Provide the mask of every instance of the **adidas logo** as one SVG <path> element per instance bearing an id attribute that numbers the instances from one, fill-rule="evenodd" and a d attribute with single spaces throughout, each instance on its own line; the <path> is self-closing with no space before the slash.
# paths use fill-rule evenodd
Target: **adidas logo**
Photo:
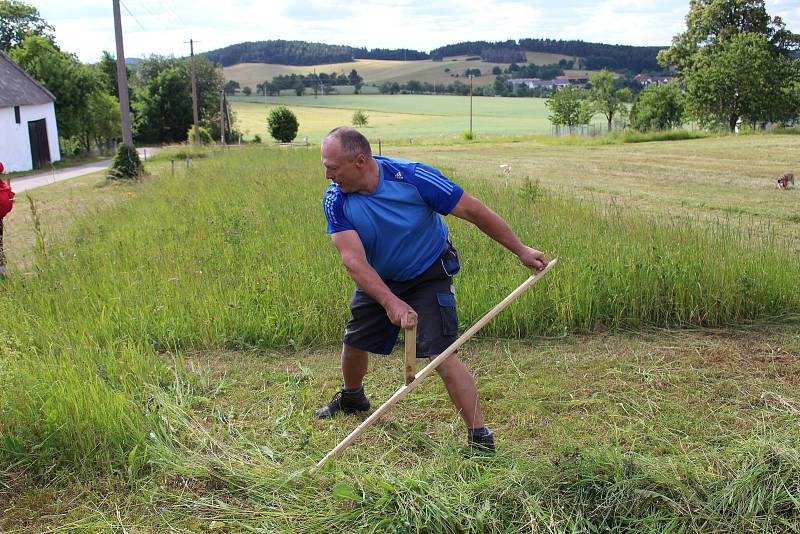
<path id="1" fill-rule="evenodd" d="M 402 180 L 403 178 L 402 174 L 399 172 L 397 172 L 395 176 L 397 180 Z"/>

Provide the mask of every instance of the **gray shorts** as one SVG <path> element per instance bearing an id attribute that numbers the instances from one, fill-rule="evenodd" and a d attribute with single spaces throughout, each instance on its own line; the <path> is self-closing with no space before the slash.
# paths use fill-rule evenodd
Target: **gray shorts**
<path id="1" fill-rule="evenodd" d="M 393 293 L 412 307 L 418 315 L 417 334 L 417 357 L 421 358 L 439 354 L 458 338 L 458 322 L 452 277 L 459 269 L 457 251 L 448 243 L 442 255 L 424 272 L 416 278 L 404 282 L 385 281 Z M 395 344 L 400 328 L 391 323 L 383 307 L 358 287 L 352 295 L 350 306 L 350 317 L 345 330 L 344 343 L 355 348 L 378 354 L 390 354 Z"/>

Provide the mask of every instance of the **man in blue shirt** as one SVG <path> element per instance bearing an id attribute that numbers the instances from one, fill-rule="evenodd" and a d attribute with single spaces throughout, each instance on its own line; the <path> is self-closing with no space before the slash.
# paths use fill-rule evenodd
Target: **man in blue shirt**
<path id="1" fill-rule="evenodd" d="M 327 179 L 332 182 L 324 196 L 323 206 L 328 223 L 327 229 L 346 269 L 356 285 L 350 304 L 351 315 L 345 330 L 341 361 L 344 385 L 329 403 L 315 413 L 320 418 L 330 417 L 339 412 L 350 414 L 368 410 L 370 405 L 364 392 L 363 379 L 367 371 L 368 353 L 390 354 L 400 330 L 417 323 L 417 357 L 435 357 L 457 339 L 457 319 L 452 277 L 459 269 L 457 252 L 448 239 L 448 230 L 440 215 L 452 214 L 474 224 L 487 235 L 517 255 L 522 264 L 535 270 L 544 269 L 548 261 L 542 252 L 524 245 L 503 219 L 435 169 L 424 164 L 398 159 L 373 156 L 368 140 L 354 128 L 341 127 L 333 130 L 322 140 L 321 157 Z M 482 420 L 474 378 L 455 353 L 437 368 L 451 398 L 467 426 L 469 447 L 485 451 L 494 451 L 493 435 Z"/>

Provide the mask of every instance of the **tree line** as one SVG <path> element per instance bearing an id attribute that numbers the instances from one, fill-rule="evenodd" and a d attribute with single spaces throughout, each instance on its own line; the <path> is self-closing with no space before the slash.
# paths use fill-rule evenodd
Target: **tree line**
<path id="1" fill-rule="evenodd" d="M 485 61 L 502 62 L 494 58 L 493 54 L 502 53 L 506 59 L 517 57 L 508 62 L 525 62 L 524 51 L 569 55 L 579 59 L 579 64 L 575 67 L 591 70 L 606 68 L 613 70 L 628 70 L 636 72 L 660 72 L 664 68 L 658 63 L 657 56 L 662 47 L 634 46 L 584 42 L 579 40 L 565 40 L 524 38 L 518 41 L 512 40 L 495 42 L 481 41 L 472 41 L 443 46 L 431 51 L 431 56 L 437 58 L 461 55 L 480 55 Z"/>
<path id="2" fill-rule="evenodd" d="M 429 54 L 408 49 L 385 49 L 381 48 L 369 49 L 302 41 L 270 40 L 264 41 L 239 43 L 203 54 L 210 60 L 223 66 L 227 66 L 243 63 L 268 63 L 299 66 L 351 62 L 355 59 L 410 60 L 427 59 Z"/>
<path id="3" fill-rule="evenodd" d="M 593 43 L 576 40 L 527 39 L 492 42 L 486 41 L 471 41 L 447 45 L 433 50 L 429 53 L 408 49 L 361 48 L 302 41 L 275 40 L 241 43 L 204 53 L 211 61 L 226 66 L 242 63 L 269 63 L 291 65 L 312 65 L 350 62 L 356 59 L 405 60 L 441 59 L 447 56 L 472 55 L 488 62 L 505 63 L 526 63 L 525 51 L 561 54 L 580 58 L 577 68 L 596 70 L 607 68 L 613 70 L 628 70 L 636 72 L 660 72 L 664 68 L 658 63 L 657 54 L 662 47 L 647 47 Z"/>
<path id="4" fill-rule="evenodd" d="M 16 0 L 0 0 L 0 49 L 56 97 L 55 110 L 62 153 L 68 155 L 111 147 L 121 136 L 116 61 L 111 53 L 104 51 L 96 64 L 84 64 L 73 54 L 62 50 L 55 44 L 54 29 L 41 16 L 35 7 Z M 134 66 L 127 66 L 134 139 L 142 143 L 168 143 L 185 141 L 193 121 L 192 111 L 190 62 L 188 58 L 154 56 L 143 59 Z M 224 81 L 223 72 L 205 57 L 196 56 L 198 105 L 201 127 L 206 134 L 218 138 L 220 133 L 220 96 Z M 226 129 L 231 133 L 226 120 Z"/>
<path id="5" fill-rule="evenodd" d="M 554 92 L 547 102 L 552 124 L 572 127 L 589 123 L 595 113 L 601 113 L 607 118 L 609 130 L 615 118 L 626 121 L 638 131 L 665 130 L 682 126 L 686 120 L 695 120 L 702 128 L 735 131 L 745 125 L 753 129 L 763 128 L 768 124 L 795 125 L 800 118 L 800 35 L 790 31 L 779 17 L 769 17 L 763 0 L 716 0 L 712 2 L 699 0 L 692 2 L 686 18 L 687 30 L 673 37 L 672 47 L 659 53 L 658 58 L 662 66 L 677 70 L 677 79 L 665 84 L 651 83 L 634 98 L 631 92 L 616 85 L 612 72 L 605 70 L 592 76 L 590 88 L 568 87 Z"/>

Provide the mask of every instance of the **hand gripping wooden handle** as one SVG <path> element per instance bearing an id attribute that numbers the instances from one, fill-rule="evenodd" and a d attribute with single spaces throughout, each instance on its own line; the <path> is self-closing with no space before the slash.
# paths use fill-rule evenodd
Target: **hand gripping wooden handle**
<path id="1" fill-rule="evenodd" d="M 404 363 L 404 368 L 405 384 L 407 385 L 414 381 L 416 373 L 416 360 L 417 326 L 417 319 L 415 315 L 409 314 L 408 319 L 412 326 L 406 329 L 404 335 L 405 352 Z"/>
<path id="2" fill-rule="evenodd" d="M 488 312 L 454 342 L 420 371 L 411 383 L 402 387 L 345 438 L 308 472 L 313 474 L 322 467 L 331 459 L 335 457 L 347 448 L 362 433 L 395 404 L 416 387 L 446 359 L 498 314 L 529 287 L 540 279 L 557 263 L 557 259 L 553 258 L 544 269 L 531 276 L 504 299 Z"/>

